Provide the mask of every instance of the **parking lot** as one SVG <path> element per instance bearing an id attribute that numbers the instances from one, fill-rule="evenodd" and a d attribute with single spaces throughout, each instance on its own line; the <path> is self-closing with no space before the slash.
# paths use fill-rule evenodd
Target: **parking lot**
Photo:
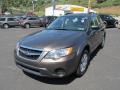
<path id="1" fill-rule="evenodd" d="M 14 49 L 17 41 L 21 38 L 29 34 L 41 30 L 38 28 L 23 29 L 21 28 L 11 28 L 7 29 L 0 29 L 0 90 L 119 90 L 120 86 L 120 29 L 114 28 L 112 28 L 106 29 L 107 33 L 105 48 L 96 53 L 91 62 L 87 72 L 83 77 L 79 78 L 77 78 L 74 76 L 69 77 L 61 79 L 51 79 L 47 78 L 39 77 L 25 73 L 24 73 L 18 68 L 16 66 L 14 62 Z"/>

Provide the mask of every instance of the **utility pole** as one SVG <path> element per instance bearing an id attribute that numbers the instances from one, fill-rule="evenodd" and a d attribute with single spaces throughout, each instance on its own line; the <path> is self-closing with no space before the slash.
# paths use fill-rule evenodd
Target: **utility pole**
<path id="1" fill-rule="evenodd" d="M 53 16 L 54 16 L 55 4 L 55 0 L 52 0 L 53 12 Z"/>
<path id="2" fill-rule="evenodd" d="M 32 0 L 32 4 L 33 12 L 35 11 L 35 3 L 38 1 L 36 0 Z"/>
<path id="3" fill-rule="evenodd" d="M 0 0 L 0 15 L 2 12 L 2 0 Z"/>
<path id="4" fill-rule="evenodd" d="M 88 14 L 90 12 L 91 6 L 91 0 L 89 0 L 88 3 Z"/>

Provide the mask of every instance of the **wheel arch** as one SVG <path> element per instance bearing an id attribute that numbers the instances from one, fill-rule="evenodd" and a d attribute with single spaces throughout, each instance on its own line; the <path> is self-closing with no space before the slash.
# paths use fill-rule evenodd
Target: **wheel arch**
<path id="1" fill-rule="evenodd" d="M 6 24 L 9 26 L 9 24 L 8 23 L 4 23 L 3 26 Z"/>
<path id="2" fill-rule="evenodd" d="M 28 24 L 30 28 L 31 24 L 27 22 L 23 25 L 23 26 L 25 29 L 27 24 Z"/>
<path id="3" fill-rule="evenodd" d="M 27 24 L 31 25 L 30 24 L 30 22 L 29 24 L 28 22 L 23 25 L 25 26 Z"/>
<path id="4" fill-rule="evenodd" d="M 90 53 L 91 51 L 90 50 L 90 46 L 88 44 L 84 47 L 83 51 L 86 50 Z"/>

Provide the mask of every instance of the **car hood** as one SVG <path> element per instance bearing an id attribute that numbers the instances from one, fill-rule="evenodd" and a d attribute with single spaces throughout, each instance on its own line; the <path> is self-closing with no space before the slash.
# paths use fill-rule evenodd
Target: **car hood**
<path id="1" fill-rule="evenodd" d="M 20 45 L 33 48 L 43 49 L 47 51 L 49 51 L 53 49 L 56 49 L 68 47 L 72 46 L 77 40 L 79 38 L 83 35 L 84 31 L 72 31 L 56 30 L 43 30 L 43 31 L 35 33 L 36 34 L 32 34 L 28 36 L 27 36 L 20 41 Z"/>

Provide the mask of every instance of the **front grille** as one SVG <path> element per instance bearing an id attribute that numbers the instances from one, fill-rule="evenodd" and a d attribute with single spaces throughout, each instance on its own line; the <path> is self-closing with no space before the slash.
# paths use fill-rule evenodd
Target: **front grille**
<path id="1" fill-rule="evenodd" d="M 19 54 L 20 56 L 25 58 L 28 59 L 33 60 L 37 60 L 40 56 L 42 52 L 43 51 L 31 48 L 20 46 L 19 50 Z"/>

